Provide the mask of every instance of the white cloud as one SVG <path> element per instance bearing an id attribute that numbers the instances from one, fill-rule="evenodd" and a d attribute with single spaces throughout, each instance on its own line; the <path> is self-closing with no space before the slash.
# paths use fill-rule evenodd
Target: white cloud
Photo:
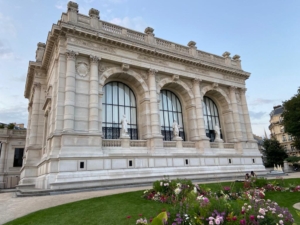
<path id="1" fill-rule="evenodd" d="M 3 37 L 16 37 L 17 33 L 17 30 L 11 18 L 4 15 L 5 14 L 0 13 L 0 35 Z"/>
<path id="2" fill-rule="evenodd" d="M 1 40 L 0 38 L 0 59 L 7 60 L 18 60 L 22 59 L 18 56 L 16 56 L 10 46 L 8 41 L 4 40 Z"/>
<path id="3" fill-rule="evenodd" d="M 144 21 L 142 17 L 138 17 L 130 18 L 126 16 L 127 17 L 121 18 L 114 18 L 108 22 L 110 22 L 121 26 L 135 30 L 137 30 L 143 32 L 144 30 L 147 26 L 146 22 Z"/>
<path id="4" fill-rule="evenodd" d="M 1 122 L 8 123 L 14 122 L 18 123 L 22 123 L 27 124 L 27 119 L 28 115 L 27 106 L 25 103 L 24 105 L 20 105 L 9 107 L 11 108 L 4 109 L 0 109 L 0 114 Z"/>

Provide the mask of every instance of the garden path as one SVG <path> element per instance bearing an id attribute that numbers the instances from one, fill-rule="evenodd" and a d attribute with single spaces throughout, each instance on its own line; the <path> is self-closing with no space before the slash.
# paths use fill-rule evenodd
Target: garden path
<path id="1" fill-rule="evenodd" d="M 81 192 L 68 194 L 54 195 L 42 196 L 28 197 L 24 197 L 14 198 L 14 192 L 0 193 L 0 224 L 3 224 L 14 219 L 21 217 L 33 212 L 43 209 L 81 200 L 98 197 L 116 194 L 121 193 L 143 190 L 151 188 L 150 186 L 143 186 L 139 187 L 135 187 L 125 188 L 106 190 L 93 191 L 87 192 Z M 300 178 L 300 172 L 295 173 L 290 173 L 288 176 L 284 176 L 284 179 L 296 178 Z M 293 207 L 300 209 L 300 203 L 296 203 Z M 221 181 L 216 181 L 214 182 L 196 182 L 199 183 L 215 183 Z M 274 177 L 267 177 L 270 178 L 276 178 Z M 226 181 L 225 179 L 221 182 Z"/>

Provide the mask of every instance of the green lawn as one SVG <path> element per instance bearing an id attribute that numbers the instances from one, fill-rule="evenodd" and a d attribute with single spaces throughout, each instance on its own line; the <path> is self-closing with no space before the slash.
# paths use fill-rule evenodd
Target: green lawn
<path id="1" fill-rule="evenodd" d="M 63 225 L 70 224 L 74 225 L 79 224 L 88 224 L 111 225 L 134 224 L 137 219 L 141 217 L 139 214 L 147 218 L 154 217 L 165 208 L 167 210 L 172 208 L 172 205 L 163 204 L 141 198 L 143 191 L 136 191 L 138 192 L 133 192 L 114 195 L 90 199 L 67 204 L 35 212 L 10 222 L 6 224 L 39 224 L 37 225 L 48 224 Z M 267 192 L 266 199 L 270 199 L 276 201 L 281 206 L 287 207 L 293 215 L 296 221 L 295 222 L 300 225 L 300 219 L 297 215 L 295 209 L 292 207 L 294 203 L 300 202 L 300 193 L 282 192 Z M 231 182 L 222 182 L 224 183 L 205 184 L 205 186 L 210 188 L 213 190 L 218 190 L 222 186 L 230 186 Z M 291 183 L 300 184 L 300 179 L 290 179 L 288 180 L 284 180 L 285 184 Z M 242 183 L 235 183 L 234 188 L 238 189 L 242 187 Z M 127 216 L 131 216 L 128 220 Z"/>

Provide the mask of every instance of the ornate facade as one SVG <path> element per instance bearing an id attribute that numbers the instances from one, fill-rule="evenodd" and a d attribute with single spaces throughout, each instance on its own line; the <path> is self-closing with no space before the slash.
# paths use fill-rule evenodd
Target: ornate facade
<path id="1" fill-rule="evenodd" d="M 78 4 L 69 1 L 67 13 L 63 13 L 58 23 L 53 25 L 45 44 L 39 42 L 36 54 L 36 61 L 29 64 L 24 96 L 29 100 L 28 128 L 24 161 L 19 188 L 30 187 L 54 189 L 105 186 L 150 182 L 166 175 L 172 177 L 184 177 L 194 179 L 240 175 L 253 170 L 259 174 L 265 172 L 256 142 L 253 138 L 245 94 L 245 81 L 251 74 L 242 70 L 240 58 L 237 54 L 231 58 L 229 51 L 220 56 L 197 50 L 196 43 L 191 41 L 185 46 L 154 37 L 154 29 L 148 27 L 141 33 L 100 20 L 98 10 L 90 9 L 89 16 L 78 14 Z M 124 114 L 128 121 L 128 136 L 121 136 L 121 119 Z M 172 123 L 178 122 L 178 136 L 174 138 Z M 219 139 L 215 141 L 215 127 L 219 127 Z"/>

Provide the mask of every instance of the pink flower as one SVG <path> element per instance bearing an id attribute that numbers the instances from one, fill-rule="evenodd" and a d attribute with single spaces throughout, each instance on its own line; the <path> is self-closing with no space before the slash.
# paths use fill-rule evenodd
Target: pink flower
<path id="1" fill-rule="evenodd" d="M 254 215 L 250 215 L 250 217 L 249 217 L 252 222 L 255 218 L 255 216 Z"/>

